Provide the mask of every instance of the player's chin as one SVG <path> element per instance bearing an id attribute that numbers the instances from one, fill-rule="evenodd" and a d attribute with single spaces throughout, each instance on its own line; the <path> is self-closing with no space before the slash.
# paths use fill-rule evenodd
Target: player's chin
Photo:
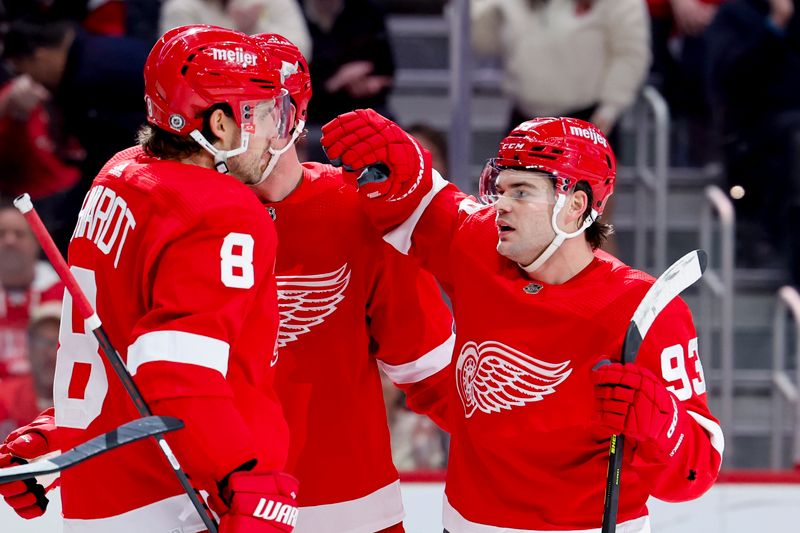
<path id="1" fill-rule="evenodd" d="M 499 254 L 509 259 L 514 260 L 514 247 L 509 243 L 507 238 L 500 238 L 497 245 L 496 249 Z"/>

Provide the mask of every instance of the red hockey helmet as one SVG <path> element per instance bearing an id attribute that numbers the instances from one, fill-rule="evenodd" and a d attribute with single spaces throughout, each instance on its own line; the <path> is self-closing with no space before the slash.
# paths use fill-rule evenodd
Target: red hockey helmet
<path id="1" fill-rule="evenodd" d="M 306 60 L 298 48 L 286 38 L 278 34 L 266 33 L 252 36 L 274 59 L 281 62 L 280 70 L 283 86 L 287 89 L 296 109 L 295 125 L 300 121 L 306 122 L 308 104 L 312 95 L 310 71 Z"/>
<path id="2" fill-rule="evenodd" d="M 498 172 L 505 169 L 536 170 L 551 174 L 555 179 L 556 195 L 565 194 L 571 191 L 578 182 L 585 181 L 591 187 L 593 199 L 592 209 L 598 217 L 603 212 L 607 200 L 613 192 L 616 176 L 616 166 L 615 157 L 608 141 L 600 130 L 589 122 L 571 118 L 539 118 L 521 123 L 501 142 L 496 158 L 489 161 L 480 178 L 480 197 L 488 202 L 497 197 L 496 180 Z"/>
<path id="3" fill-rule="evenodd" d="M 196 25 L 176 28 L 168 32 L 156 43 L 147 59 L 144 71 L 148 122 L 162 129 L 183 135 L 202 129 L 202 113 L 216 103 L 229 103 L 238 124 L 244 126 L 252 119 L 248 103 L 273 99 L 277 102 L 286 94 L 281 85 L 280 74 L 265 51 L 246 35 L 235 31 L 208 25 Z M 285 118 L 289 109 L 281 113 L 283 118 L 278 130 L 289 130 Z"/>

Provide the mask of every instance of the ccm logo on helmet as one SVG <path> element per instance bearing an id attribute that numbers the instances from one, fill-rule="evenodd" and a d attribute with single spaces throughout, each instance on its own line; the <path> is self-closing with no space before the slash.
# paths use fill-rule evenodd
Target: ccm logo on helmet
<path id="1" fill-rule="evenodd" d="M 232 62 L 240 65 L 243 67 L 253 66 L 257 64 L 257 56 L 251 53 L 243 51 L 244 50 L 238 47 L 234 50 L 213 48 L 209 48 L 212 54 L 212 58 L 216 60 Z"/>
<path id="2" fill-rule="evenodd" d="M 520 150 L 525 148 L 526 144 L 527 143 L 514 142 L 510 142 L 508 143 L 502 143 L 501 148 L 503 150 Z"/>
<path id="3" fill-rule="evenodd" d="M 582 128 L 575 126 L 570 126 L 570 133 L 575 136 L 582 137 L 593 141 L 594 144 L 600 144 L 605 147 L 607 147 L 607 143 L 606 139 L 597 133 L 594 129 L 586 128 Z"/>

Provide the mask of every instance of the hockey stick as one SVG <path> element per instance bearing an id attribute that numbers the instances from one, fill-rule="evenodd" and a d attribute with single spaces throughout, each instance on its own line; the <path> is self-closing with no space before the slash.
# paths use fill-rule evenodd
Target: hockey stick
<path id="1" fill-rule="evenodd" d="M 685 255 L 670 266 L 654 283 L 647 292 L 635 311 L 623 341 L 621 360 L 622 364 L 634 362 L 644 338 L 661 311 L 681 292 L 700 279 L 707 265 L 707 253 L 702 250 L 695 250 Z M 624 435 L 612 435 L 610 445 L 603 518 L 601 533 L 612 533 L 616 532 L 616 525 L 620 488 L 620 478 L 622 465 L 624 442 Z M 606 360 L 599 363 L 594 368 L 611 363 Z"/>
<path id="2" fill-rule="evenodd" d="M 37 476 L 56 473 L 76 465 L 93 457 L 118 447 L 152 436 L 183 428 L 183 422 L 177 418 L 157 416 L 150 416 L 131 421 L 109 432 L 93 438 L 65 452 L 55 456 L 20 465 L 0 469 L 0 483 L 5 483 L 32 478 Z"/>
<path id="3" fill-rule="evenodd" d="M 141 416 L 146 417 L 153 415 L 133 380 L 123 360 L 111 343 L 103 327 L 100 319 L 83 292 L 33 206 L 29 194 L 24 194 L 14 199 L 14 204 L 23 215 L 72 298 L 76 308 L 85 320 L 86 327 L 91 329 L 108 361 L 128 393 Z M 195 491 L 171 449 L 161 433 L 157 433 L 153 435 L 192 504 L 210 533 L 217 533 L 217 525 Z"/>

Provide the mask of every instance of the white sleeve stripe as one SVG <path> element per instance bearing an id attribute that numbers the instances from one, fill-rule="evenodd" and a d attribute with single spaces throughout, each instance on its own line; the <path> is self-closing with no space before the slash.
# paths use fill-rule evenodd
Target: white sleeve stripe
<path id="1" fill-rule="evenodd" d="M 378 361 L 378 364 L 381 369 L 393 383 L 402 384 L 417 383 L 429 377 L 447 367 L 451 362 L 455 341 L 455 336 L 453 333 L 449 338 L 440 345 L 435 348 L 414 361 L 399 365 L 390 365 L 382 361 Z"/>
<path id="2" fill-rule="evenodd" d="M 401 253 L 407 255 L 411 245 L 411 236 L 418 222 L 425 210 L 431 203 L 434 196 L 445 187 L 449 183 L 433 168 L 432 173 L 433 186 L 431 190 L 423 197 L 420 203 L 409 217 L 395 229 L 385 234 L 383 239 Z"/>
<path id="3" fill-rule="evenodd" d="M 131 375 L 135 375 L 141 365 L 149 362 L 164 361 L 186 364 L 192 364 L 215 370 L 226 376 L 227 372 L 230 347 L 227 342 L 201 335 L 178 331 L 162 330 L 143 334 L 128 348 L 127 365 Z"/>
<path id="4" fill-rule="evenodd" d="M 687 410 L 688 414 L 709 434 L 712 447 L 719 453 L 720 457 L 723 455 L 725 442 L 724 441 L 724 435 L 719 424 L 693 411 Z"/>

